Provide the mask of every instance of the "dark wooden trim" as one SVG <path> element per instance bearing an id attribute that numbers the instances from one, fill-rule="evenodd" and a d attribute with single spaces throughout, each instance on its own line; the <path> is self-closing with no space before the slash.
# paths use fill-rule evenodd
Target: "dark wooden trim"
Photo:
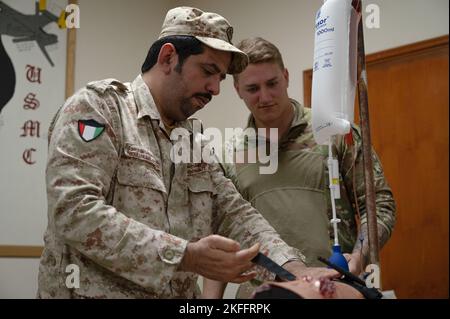
<path id="1" fill-rule="evenodd" d="M 386 61 L 387 60 L 396 58 L 400 57 L 404 58 L 406 56 L 419 53 L 421 51 L 427 51 L 435 49 L 439 47 L 443 47 L 448 46 L 449 37 L 450 36 L 446 35 L 444 36 L 427 40 L 386 50 L 384 51 L 374 53 L 367 55 L 366 60 L 367 64 L 372 64 Z"/>
<path id="2" fill-rule="evenodd" d="M 42 255 L 43 247 L 41 246 L 17 246 L 9 245 L 11 246 L 4 245 L 0 247 L 0 258 L 38 258 Z"/>
<path id="3" fill-rule="evenodd" d="M 67 98 L 74 94 L 75 67 L 75 62 L 76 40 L 76 29 L 67 29 L 67 47 L 66 78 L 65 98 Z M 69 4 L 78 4 L 78 0 L 69 0 Z"/>
<path id="4" fill-rule="evenodd" d="M 304 106 L 309 108 L 311 107 L 312 93 L 312 69 L 308 69 L 303 72 L 303 102 Z"/>

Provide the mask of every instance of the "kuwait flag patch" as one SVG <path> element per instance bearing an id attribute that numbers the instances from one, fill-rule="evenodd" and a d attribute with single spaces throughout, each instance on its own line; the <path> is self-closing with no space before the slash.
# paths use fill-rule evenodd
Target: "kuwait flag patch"
<path id="1" fill-rule="evenodd" d="M 94 140 L 100 136 L 103 132 L 105 129 L 105 125 L 101 124 L 94 120 L 79 120 L 78 123 L 78 131 L 80 136 L 85 142 L 89 142 Z"/>

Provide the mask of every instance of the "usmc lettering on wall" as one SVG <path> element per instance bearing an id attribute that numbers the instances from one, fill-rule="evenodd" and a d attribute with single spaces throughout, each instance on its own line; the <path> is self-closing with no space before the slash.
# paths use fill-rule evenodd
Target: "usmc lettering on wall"
<path id="1" fill-rule="evenodd" d="M 22 134 L 19 136 L 22 138 L 27 138 L 31 139 L 40 137 L 40 122 L 36 120 L 30 120 L 25 121 L 21 129 Z M 27 64 L 25 72 L 25 77 L 28 83 L 32 85 L 38 85 L 42 83 L 41 75 L 43 70 L 39 67 Z M 40 104 L 39 100 L 36 98 L 36 94 L 31 92 L 25 96 L 24 101 L 23 109 L 26 111 L 36 111 Z M 28 165 L 33 165 L 37 162 L 33 158 L 33 154 L 38 150 L 32 147 L 31 147 L 24 150 L 22 156 L 23 161 Z"/>

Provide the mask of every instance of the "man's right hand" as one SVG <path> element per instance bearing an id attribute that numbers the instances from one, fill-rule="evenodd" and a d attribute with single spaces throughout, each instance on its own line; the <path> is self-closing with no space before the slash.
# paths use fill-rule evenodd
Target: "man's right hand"
<path id="1" fill-rule="evenodd" d="M 238 242 L 218 235 L 211 235 L 201 239 L 196 242 L 188 243 L 184 256 L 180 265 L 180 270 L 197 273 L 207 278 L 223 282 L 241 283 L 250 280 L 256 276 L 256 272 L 249 272 L 243 275 L 243 273 L 249 271 L 254 265 L 251 261 L 259 251 L 260 245 L 256 244 L 249 248 L 241 250 Z"/>

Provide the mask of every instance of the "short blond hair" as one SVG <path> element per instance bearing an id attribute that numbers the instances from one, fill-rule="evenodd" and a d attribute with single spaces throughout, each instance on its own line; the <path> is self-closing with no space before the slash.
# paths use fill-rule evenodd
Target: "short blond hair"
<path id="1" fill-rule="evenodd" d="M 249 59 L 249 64 L 270 63 L 275 63 L 279 65 L 282 70 L 286 69 L 280 52 L 276 46 L 270 42 L 260 37 L 254 37 L 241 40 L 236 46 L 236 47 L 247 54 Z M 237 79 L 238 73 L 233 75 L 235 82 Z"/>

